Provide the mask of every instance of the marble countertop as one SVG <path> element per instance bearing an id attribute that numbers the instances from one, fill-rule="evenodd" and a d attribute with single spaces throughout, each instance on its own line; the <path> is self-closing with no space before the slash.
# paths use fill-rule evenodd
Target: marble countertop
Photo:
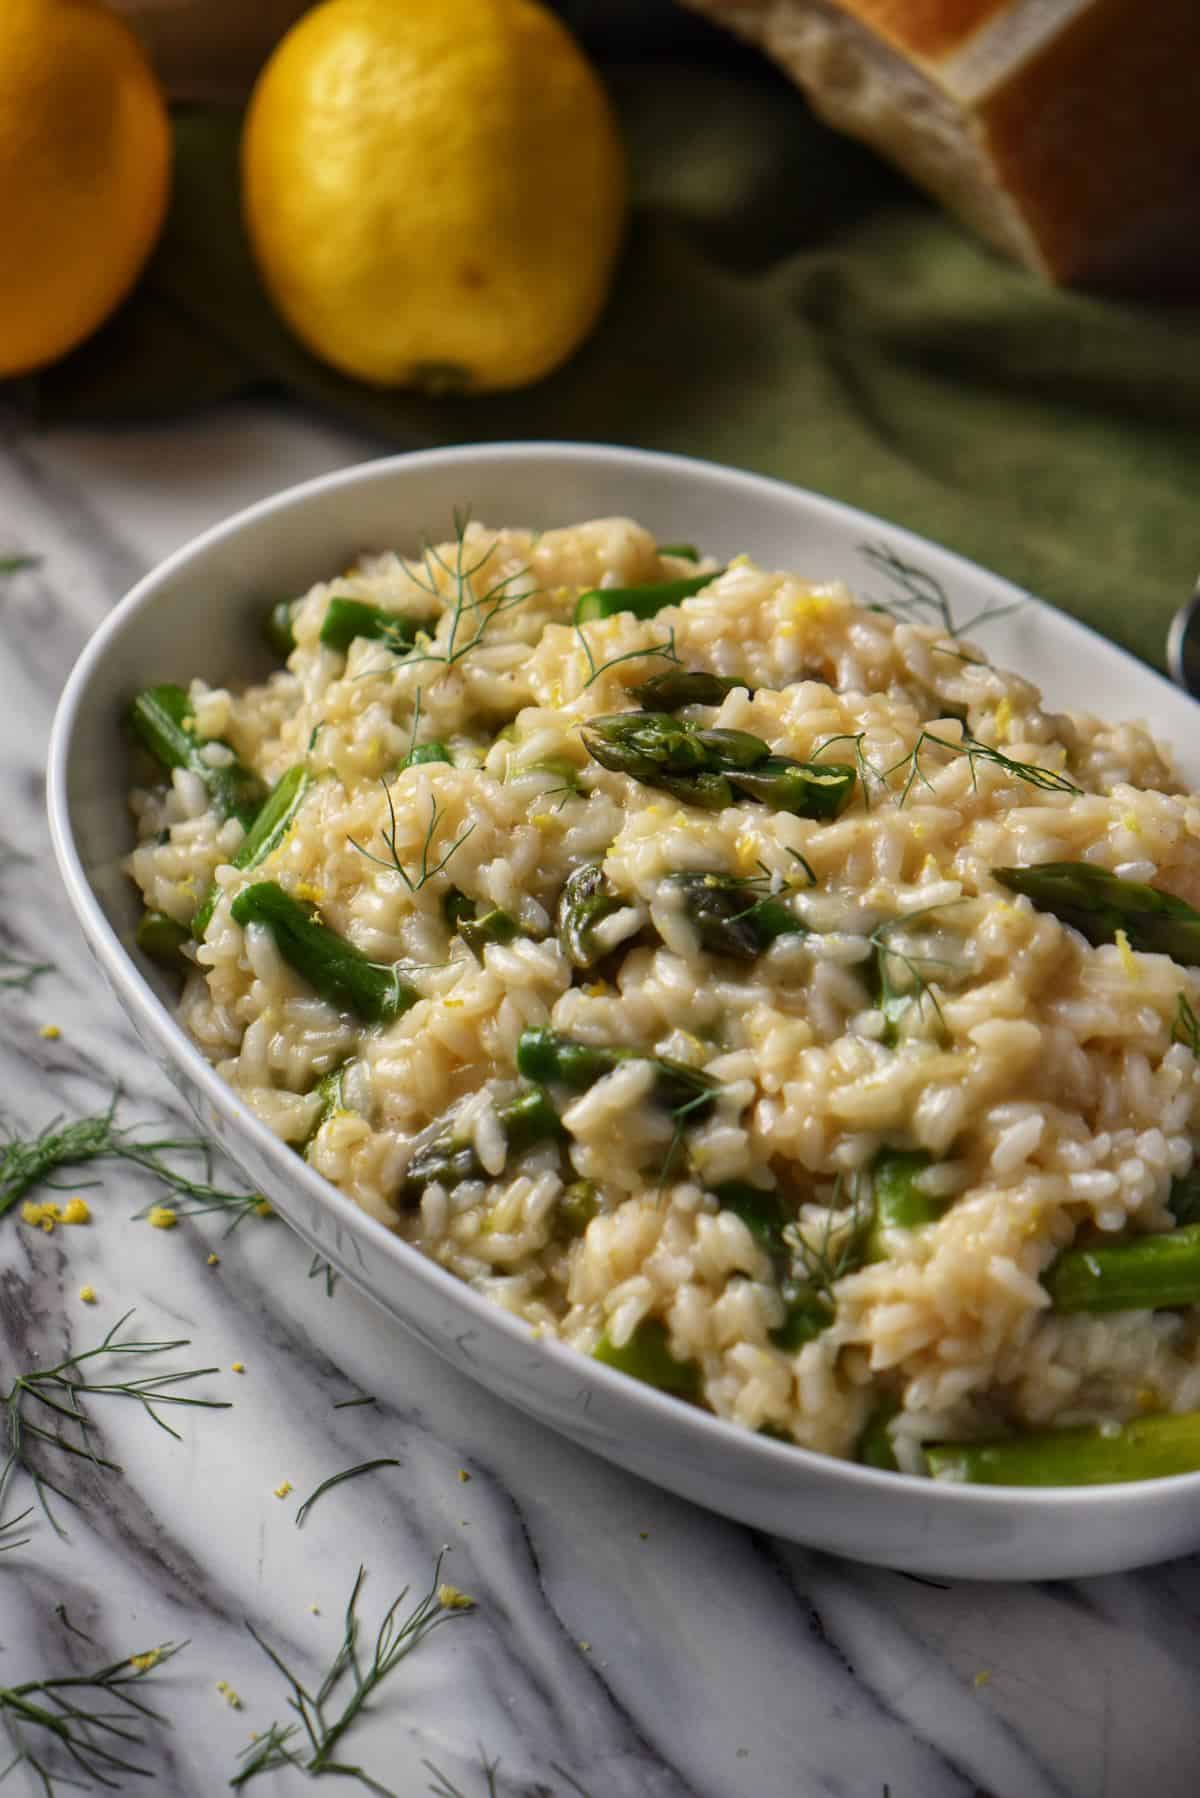
<path id="1" fill-rule="evenodd" d="M 225 1789 L 252 1734 L 291 1719 L 284 1677 L 249 1634 L 248 1623 L 305 1682 L 318 1683 L 342 1639 L 344 1609 L 359 1565 L 367 1569 L 359 1605 L 369 1657 L 379 1617 L 407 1584 L 401 1615 L 429 1586 L 436 1554 L 447 1545 L 441 1576 L 475 1598 L 399 1665 L 341 1743 L 338 1757 L 402 1798 L 428 1791 L 497 1798 L 884 1798 L 1189 1798 L 1197 1792 L 1200 1559 L 1126 1576 L 1047 1586 L 935 1585 L 771 1541 L 665 1495 L 562 1441 L 452 1371 L 339 1281 L 331 1294 L 283 1223 L 252 1217 L 227 1238 L 219 1216 L 160 1230 L 132 1218 L 156 1189 L 122 1164 L 98 1164 L 56 1198 L 83 1190 L 94 1221 L 44 1235 L 12 1212 L 0 1220 L 0 1392 L 21 1372 L 91 1347 L 130 1308 L 125 1334 L 187 1340 L 161 1367 L 216 1369 L 186 1390 L 234 1407 L 170 1411 L 176 1442 L 132 1403 L 95 1399 L 95 1447 L 119 1472 L 47 1450 L 42 1463 L 73 1502 L 50 1499 L 64 1536 L 36 1512 L 0 1559 L 0 1687 L 91 1668 L 170 1639 L 188 1645 L 140 1688 L 170 1724 L 146 1723 L 140 1789 L 173 1798 L 207 1798 Z M 42 770 L 52 711 L 72 659 L 106 611 L 148 566 L 209 523 L 277 488 L 372 454 L 379 448 L 281 408 L 236 407 L 166 430 L 34 435 L 0 418 L 0 556 L 27 552 L 39 565 L 0 580 L 0 951 L 54 964 L 28 992 L 0 986 L 0 1113 L 21 1132 L 103 1108 L 119 1083 L 123 1119 L 170 1119 L 169 1135 L 193 1128 L 96 975 L 58 885 L 44 822 Z M 397 1461 L 329 1491 L 297 1529 L 297 1502 L 331 1474 L 377 1456 Z M 307 1791 L 307 1775 L 286 1767 L 250 1787 L 268 1798 Z M 44 1790 L 27 1765 L 11 1772 L 5 1793 Z M 27 1478 L 17 1476 L 3 1516 L 32 1501 Z"/>

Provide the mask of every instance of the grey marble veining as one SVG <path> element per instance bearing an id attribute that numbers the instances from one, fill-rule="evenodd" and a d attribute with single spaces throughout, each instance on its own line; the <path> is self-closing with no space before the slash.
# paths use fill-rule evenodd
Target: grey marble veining
<path id="1" fill-rule="evenodd" d="M 444 1546 L 443 1575 L 478 1601 L 434 1633 L 390 1678 L 343 1744 L 343 1757 L 404 1798 L 437 1788 L 429 1763 L 467 1798 L 486 1798 L 485 1757 L 503 1798 L 883 1798 L 1192 1798 L 1198 1791 L 1200 1561 L 1063 1586 L 936 1586 L 770 1541 L 667 1496 L 573 1447 L 488 1395 L 406 1336 L 341 1280 L 329 1295 L 305 1248 L 281 1223 L 253 1217 L 224 1241 L 219 1217 L 160 1231 L 132 1217 L 154 1194 L 153 1184 L 118 1163 L 86 1170 L 93 1223 L 44 1235 L 10 1215 L 0 1220 L 0 1388 L 20 1370 L 90 1346 L 129 1308 L 137 1335 L 190 1339 L 164 1366 L 218 1368 L 194 1389 L 233 1408 L 169 1412 L 177 1443 L 128 1402 L 96 1400 L 97 1448 L 121 1473 L 56 1456 L 53 1474 L 78 1503 L 54 1505 L 67 1537 L 31 1518 L 28 1545 L 0 1554 L 0 1685 L 88 1667 L 171 1638 L 189 1645 L 144 1688 L 171 1724 L 147 1729 L 142 1789 L 171 1798 L 209 1798 L 225 1789 L 251 1733 L 287 1717 L 285 1683 L 246 1630 L 248 1621 L 305 1680 L 317 1681 L 341 1639 L 341 1616 L 360 1563 L 366 1633 L 405 1584 L 422 1593 Z M 42 815 L 42 769 L 52 707 L 75 652 L 120 593 L 148 565 L 207 524 L 275 488 L 371 453 L 373 447 L 281 409 L 237 408 L 170 430 L 30 435 L 0 421 L 0 551 L 37 555 L 39 567 L 0 581 L 0 841 L 31 861 L 0 860 L 0 950 L 55 964 L 30 993 L 0 989 L 0 1112 L 22 1131 L 101 1108 L 119 1083 L 124 1119 L 169 1119 L 182 1135 L 192 1128 L 100 982 L 57 885 Z M 399 1461 L 329 1492 L 297 1530 L 297 1502 L 333 1472 L 380 1455 Z M 271 1798 L 306 1792 L 309 1780 L 289 1769 L 249 1788 Z M 41 1789 L 19 1768 L 5 1790 Z M 5 1515 L 30 1498 L 19 1479 Z M 334 1408 L 365 1393 L 375 1404 Z"/>

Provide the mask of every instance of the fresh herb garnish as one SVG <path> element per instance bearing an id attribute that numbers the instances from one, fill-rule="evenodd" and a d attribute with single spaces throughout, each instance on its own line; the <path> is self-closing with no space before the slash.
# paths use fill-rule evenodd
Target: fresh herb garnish
<path id="1" fill-rule="evenodd" d="M 589 676 L 584 682 L 581 691 L 587 691 L 605 672 L 622 663 L 648 657 L 656 657 L 676 665 L 681 665 L 681 659 L 676 651 L 674 626 L 670 627 L 667 638 L 660 644 L 655 644 L 616 655 L 598 664 L 581 624 L 575 623 L 574 632 L 583 650 L 589 669 Z"/>
<path id="2" fill-rule="evenodd" d="M 307 1278 L 311 1279 L 324 1277 L 326 1296 L 331 1299 L 334 1295 L 335 1288 L 339 1275 L 330 1262 L 319 1254 L 314 1254 L 307 1273 Z"/>
<path id="3" fill-rule="evenodd" d="M 890 600 L 869 602 L 868 609 L 882 611 L 908 622 L 926 623 L 932 620 L 942 626 L 949 637 L 956 638 L 999 618 L 1020 610 L 1024 602 L 1016 601 L 984 609 L 962 624 L 956 624 L 942 583 L 926 571 L 906 561 L 885 543 L 859 545 L 860 554 L 892 583 L 895 592 Z"/>
<path id="4" fill-rule="evenodd" d="M 460 1788 L 452 1784 L 445 1774 L 428 1759 L 423 1759 L 422 1764 L 434 1777 L 436 1783 L 427 1788 L 434 1798 L 469 1798 Z M 497 1780 L 500 1764 L 500 1757 L 490 1762 L 481 1749 L 480 1754 L 480 1767 L 484 1780 L 484 1798 L 500 1798 Z"/>
<path id="5" fill-rule="evenodd" d="M 346 1481 L 381 1467 L 392 1466 L 397 1467 L 401 1465 L 400 1461 L 392 1457 L 381 1457 L 361 1463 L 337 1473 L 321 1483 L 299 1507 L 294 1520 L 297 1527 L 301 1527 L 311 1508 L 323 1494 Z"/>
<path id="6" fill-rule="evenodd" d="M 915 783 L 919 783 L 932 791 L 932 785 L 920 766 L 921 752 L 926 745 L 933 745 L 952 755 L 967 756 L 973 788 L 977 786 L 977 762 L 982 761 L 997 767 L 1039 790 L 1062 792 L 1080 796 L 1083 791 L 1065 775 L 1032 763 L 1015 760 L 996 748 L 983 744 L 965 731 L 961 742 L 946 740 L 926 730 L 922 730 L 912 750 L 882 772 L 885 781 L 906 766 L 908 770 L 897 804 L 902 809 Z"/>
<path id="7" fill-rule="evenodd" d="M 36 962 L 0 949 L 0 989 L 10 989 L 29 991 L 40 976 L 53 970 L 54 964 L 47 962 Z"/>
<path id="8" fill-rule="evenodd" d="M 462 1603 L 444 1602 L 440 1576 L 445 1550 L 437 1557 L 430 1589 L 405 1618 L 396 1617 L 409 1592 L 407 1586 L 392 1603 L 381 1621 L 369 1660 L 360 1659 L 357 1603 L 366 1574 L 360 1565 L 345 1612 L 343 1640 L 316 1692 L 310 1692 L 247 1620 L 248 1632 L 289 1684 L 288 1705 L 299 1721 L 285 1724 L 276 1721 L 241 1753 L 242 1767 L 228 1783 L 234 1788 L 242 1788 L 258 1775 L 290 1766 L 315 1778 L 327 1774 L 352 1778 L 382 1798 L 396 1798 L 395 1794 L 360 1768 L 334 1758 L 337 1748 L 365 1705 L 393 1669 L 437 1627 L 465 1607 Z"/>
<path id="9" fill-rule="evenodd" d="M 1200 1060 L 1200 1021 L 1186 994 L 1181 991 L 1178 995 L 1176 1018 L 1172 1033 L 1172 1041 L 1183 1044 Z"/>
<path id="10" fill-rule="evenodd" d="M 58 1785 L 78 1787 L 80 1773 L 109 1789 L 118 1789 L 121 1773 L 151 1778 L 153 1770 L 129 1758 L 130 1753 L 144 1748 L 143 1721 L 166 1725 L 166 1719 L 131 1690 L 188 1645 L 168 1642 L 141 1653 L 131 1655 L 87 1673 L 32 1680 L 13 1686 L 0 1685 L 0 1710 L 16 1751 L 14 1759 L 0 1772 L 0 1781 L 17 1766 L 24 1766 L 40 1783 L 44 1798 L 53 1798 Z M 68 1771 L 56 1771 L 27 1740 L 26 1731 L 41 1731 L 67 1763 Z M 108 1708 L 113 1701 L 124 1709 Z"/>
<path id="11" fill-rule="evenodd" d="M 93 1379 L 91 1364 L 103 1356 L 157 1356 L 190 1347 L 188 1339 L 153 1341 L 120 1337 L 119 1332 L 133 1314 L 130 1310 L 115 1323 L 96 1347 L 67 1357 L 52 1367 L 20 1373 L 2 1400 L 7 1454 L 0 1471 L 0 1514 L 10 1486 L 18 1470 L 27 1472 L 46 1518 L 59 1535 L 66 1535 L 51 1511 L 45 1493 L 52 1492 L 68 1503 L 76 1500 L 29 1459 L 42 1445 L 61 1450 L 106 1471 L 121 1472 L 119 1465 L 98 1453 L 91 1441 L 92 1421 L 84 1401 L 107 1396 L 137 1402 L 153 1422 L 177 1440 L 181 1437 L 155 1407 L 172 1405 L 211 1409 L 231 1408 L 228 1401 L 190 1397 L 171 1388 L 220 1371 L 214 1367 L 142 1374 L 126 1380 Z M 76 1440 L 64 1432 L 64 1425 L 79 1432 Z"/>
<path id="12" fill-rule="evenodd" d="M 0 555 L 0 576 L 9 576 L 22 572 L 31 571 L 41 565 L 41 558 L 33 555 L 17 553 Z"/>
<path id="13" fill-rule="evenodd" d="M 419 868 L 412 875 L 401 861 L 396 840 L 398 827 L 393 803 L 386 780 L 381 780 L 389 812 L 389 827 L 379 832 L 389 852 L 386 858 L 378 856 L 351 837 L 347 838 L 351 845 L 370 861 L 387 870 L 397 872 L 410 894 L 414 895 L 446 867 L 451 858 L 475 830 L 474 822 L 469 824 L 435 864 L 430 866 L 430 857 L 433 841 L 441 815 L 436 794 L 432 799 L 429 822 L 423 842 Z"/>
<path id="14" fill-rule="evenodd" d="M 476 562 L 466 565 L 465 535 L 470 519 L 469 512 L 454 511 L 456 544 L 453 562 L 449 564 L 435 547 L 426 547 L 422 559 L 424 579 L 413 563 L 404 563 L 409 577 L 441 606 L 445 597 L 437 581 L 435 569 L 440 569 L 453 583 L 450 629 L 444 653 L 411 650 L 401 656 L 401 666 L 431 663 L 452 667 L 479 646 L 494 621 L 533 597 L 533 591 L 513 593 L 510 589 L 530 572 L 528 565 L 500 578 L 479 595 L 474 589 L 474 576 L 484 567 L 493 554 L 494 542 L 489 542 Z"/>
<path id="15" fill-rule="evenodd" d="M 885 1019 L 884 1044 L 893 1048 L 898 1040 L 898 1024 L 901 1016 L 914 1002 L 920 1014 L 928 1002 L 945 1037 L 949 1034 L 939 1000 L 923 969 L 945 969 L 954 965 L 945 959 L 898 949 L 891 940 L 892 933 L 909 925 L 913 920 L 961 901 L 948 901 L 905 913 L 877 925 L 867 938 L 875 951 L 874 970 L 877 986 L 877 1004 Z M 908 984 L 898 984 L 894 969 L 902 969 Z"/>

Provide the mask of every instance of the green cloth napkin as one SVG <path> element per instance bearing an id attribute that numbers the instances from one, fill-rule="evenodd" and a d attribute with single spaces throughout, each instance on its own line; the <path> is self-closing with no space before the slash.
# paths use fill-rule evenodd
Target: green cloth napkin
<path id="1" fill-rule="evenodd" d="M 351 383 L 309 356 L 280 324 L 258 285 L 238 219 L 237 115 L 198 111 L 178 116 L 175 194 L 165 234 L 138 290 L 103 331 L 60 365 L 10 391 L 47 424 L 159 420 L 267 384 L 399 448 L 514 437 L 578 438 L 681 451 L 772 474 L 861 506 L 956 548 L 1087 621 L 1152 662 L 1161 662 L 1166 625 L 1200 568 L 1200 305 L 1137 304 L 1053 290 L 992 256 L 866 152 L 822 127 L 793 88 L 731 45 L 720 62 L 653 59 L 606 67 L 632 157 L 634 204 L 629 241 L 610 304 L 597 331 L 566 368 L 533 389 L 505 396 L 436 401 Z"/>

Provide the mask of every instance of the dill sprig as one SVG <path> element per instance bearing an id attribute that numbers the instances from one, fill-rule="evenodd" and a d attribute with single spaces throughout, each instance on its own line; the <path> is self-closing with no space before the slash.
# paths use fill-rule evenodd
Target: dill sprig
<path id="1" fill-rule="evenodd" d="M 54 964 L 47 962 L 36 962 L 0 949 L 0 989 L 11 989 L 29 991 L 40 976 L 53 970 Z"/>
<path id="2" fill-rule="evenodd" d="M 161 1182 L 173 1195 L 173 1208 L 181 1215 L 201 1215 L 213 1211 L 232 1213 L 231 1230 L 252 1212 L 262 1212 L 265 1202 L 260 1193 L 234 1193 L 214 1186 L 207 1177 L 197 1180 L 164 1159 L 167 1154 L 201 1157 L 206 1177 L 211 1166 L 211 1146 L 201 1137 L 148 1138 L 132 1134 L 132 1128 L 116 1124 L 117 1094 L 104 1111 L 64 1123 L 60 1114 L 34 1137 L 22 1137 L 0 1120 L 0 1217 L 38 1184 L 60 1191 L 65 1183 L 50 1178 L 61 1167 L 82 1165 L 98 1160 L 119 1160 L 136 1167 Z"/>
<path id="3" fill-rule="evenodd" d="M 394 1600 L 380 1623 L 369 1660 L 361 1658 L 359 1644 L 360 1623 L 355 1611 L 366 1572 L 360 1565 L 346 1608 L 342 1643 L 316 1692 L 310 1692 L 248 1621 L 246 1626 L 254 1640 L 285 1679 L 289 1688 L 287 1703 L 299 1721 L 288 1723 L 275 1722 L 241 1753 L 242 1767 L 228 1783 L 234 1788 L 241 1788 L 260 1774 L 290 1766 L 314 1777 L 327 1774 L 353 1778 L 381 1798 L 397 1797 L 363 1769 L 333 1758 L 344 1736 L 385 1678 L 436 1628 L 462 1608 L 461 1604 L 446 1604 L 440 1594 L 444 1550 L 437 1557 L 429 1590 L 406 1617 L 396 1616 L 408 1595 L 408 1586 Z"/>
<path id="4" fill-rule="evenodd" d="M 885 921 L 875 926 L 867 939 L 875 951 L 875 965 L 879 984 L 878 1007 L 885 1019 L 885 1041 L 894 1041 L 899 1018 L 908 1007 L 915 1003 L 920 1014 L 927 1004 L 931 1007 L 943 1036 L 948 1037 L 949 1033 L 939 1000 L 924 970 L 951 968 L 954 964 L 944 958 L 900 949 L 891 941 L 892 933 L 908 926 L 916 919 L 964 901 L 954 900 L 920 908 Z M 894 979 L 893 967 L 901 968 L 908 980 L 905 986 Z"/>
<path id="5" fill-rule="evenodd" d="M 1176 1017 L 1172 1032 L 1172 1041 L 1183 1044 L 1200 1060 L 1200 1021 L 1186 994 L 1181 990 L 1178 995 Z"/>
<path id="6" fill-rule="evenodd" d="M 667 638 L 661 643 L 629 651 L 616 655 L 598 664 L 581 624 L 574 624 L 574 633 L 582 648 L 589 668 L 588 678 L 584 682 L 581 691 L 587 691 L 603 674 L 619 664 L 638 659 L 656 657 L 681 666 L 681 659 L 677 652 L 674 626 L 669 627 Z"/>
<path id="7" fill-rule="evenodd" d="M 436 1783 L 429 1786 L 428 1791 L 435 1798 L 467 1798 L 467 1794 L 451 1782 L 445 1774 L 428 1759 L 423 1759 L 422 1764 L 433 1777 Z M 498 1798 L 499 1788 L 497 1781 L 501 1757 L 489 1762 L 484 1751 L 480 1748 L 480 1767 L 484 1780 L 484 1798 Z"/>
<path id="8" fill-rule="evenodd" d="M 906 561 L 886 543 L 867 543 L 859 546 L 860 554 L 893 585 L 893 596 L 888 600 L 876 600 L 869 603 L 868 609 L 882 611 L 907 622 L 939 623 L 950 638 L 957 638 L 1020 609 L 1024 602 L 1016 601 L 985 608 L 964 622 L 956 625 L 945 589 L 940 581 L 926 570 Z"/>
<path id="9" fill-rule="evenodd" d="M 326 1296 L 332 1300 L 339 1275 L 330 1262 L 318 1253 L 314 1253 L 307 1274 L 308 1279 L 324 1277 Z"/>
<path id="10" fill-rule="evenodd" d="M 399 1467 L 402 1463 L 394 1457 L 380 1457 L 356 1465 L 331 1476 L 319 1485 L 299 1507 L 294 1520 L 297 1528 L 301 1527 L 311 1509 L 322 1495 L 346 1481 L 382 1467 Z"/>
<path id="11" fill-rule="evenodd" d="M 20 553 L 7 553 L 0 556 L 0 577 L 33 570 L 41 565 L 41 557 Z"/>
<path id="12" fill-rule="evenodd" d="M 886 787 L 885 773 L 868 760 L 863 747 L 866 731 L 841 733 L 828 737 L 813 749 L 811 758 L 814 762 L 828 747 L 845 742 L 853 743 L 853 752 L 865 809 L 869 814 L 871 807 L 871 794 L 870 783 L 872 779 Z"/>
<path id="13" fill-rule="evenodd" d="M 913 749 L 882 772 L 886 782 L 906 766 L 908 770 L 897 803 L 898 810 L 903 807 L 914 785 L 919 783 L 932 792 L 932 784 L 920 766 L 921 754 L 926 745 L 932 745 L 950 754 L 967 757 L 973 789 L 978 787 L 977 762 L 985 762 L 1040 790 L 1068 793 L 1079 797 L 1082 790 L 1064 774 L 1009 757 L 998 749 L 982 743 L 965 731 L 960 742 L 945 739 L 927 730 L 921 730 Z"/>
<path id="14" fill-rule="evenodd" d="M 174 1387 L 220 1371 L 214 1367 L 147 1373 L 123 1380 L 92 1378 L 92 1364 L 102 1357 L 157 1356 L 190 1347 L 188 1339 L 153 1341 L 120 1337 L 120 1332 L 133 1314 L 130 1310 L 114 1323 L 98 1346 L 67 1357 L 55 1365 L 18 1374 L 2 1403 L 7 1455 L 0 1469 L 0 1514 L 14 1475 L 21 1469 L 30 1477 L 39 1505 L 58 1535 L 66 1535 L 49 1507 L 47 1492 L 74 1504 L 74 1498 L 29 1459 L 45 1445 L 89 1462 L 96 1468 L 119 1473 L 121 1466 L 98 1453 L 91 1439 L 93 1424 L 85 1402 L 106 1396 L 137 1403 L 154 1423 L 178 1441 L 180 1435 L 156 1408 L 169 1405 L 211 1409 L 231 1408 L 228 1401 L 198 1398 L 178 1392 Z M 28 1510 L 3 1527 L 10 1529 L 30 1514 Z M 76 1440 L 67 1431 L 78 1431 Z"/>
<path id="15" fill-rule="evenodd" d="M 0 1707 L 16 1756 L 0 1773 L 0 1782 L 17 1766 L 24 1766 L 40 1783 L 44 1798 L 53 1798 L 58 1784 L 78 1787 L 80 1773 L 109 1789 L 119 1789 L 121 1773 L 150 1777 L 152 1769 L 129 1758 L 130 1753 L 145 1748 L 144 1721 L 165 1725 L 167 1720 L 131 1690 L 188 1645 L 168 1642 L 144 1652 L 128 1656 L 90 1672 L 29 1681 L 13 1686 L 0 1686 Z M 55 1771 L 29 1743 L 26 1732 L 41 1731 L 68 1771 Z M 113 1701 L 120 1709 L 106 1708 Z"/>
<path id="16" fill-rule="evenodd" d="M 389 826 L 379 832 L 389 853 L 387 857 L 378 856 L 350 836 L 346 840 L 371 862 L 389 871 L 398 873 L 409 893 L 415 896 L 422 888 L 445 868 L 452 857 L 474 831 L 475 823 L 471 822 L 434 865 L 430 866 L 430 856 L 441 813 L 436 794 L 431 801 L 430 818 L 422 845 L 420 866 L 412 875 L 401 861 L 396 841 L 398 825 L 392 798 L 385 779 L 381 779 L 389 814 Z"/>
<path id="17" fill-rule="evenodd" d="M 401 643 L 391 645 L 404 667 L 429 662 L 451 668 L 479 646 L 494 621 L 532 598 L 533 592 L 511 592 L 511 588 L 529 573 L 528 564 L 493 582 L 481 595 L 475 592 L 474 578 L 490 559 L 495 545 L 490 541 L 476 561 L 467 566 L 465 538 L 470 519 L 469 509 L 461 513 L 456 508 L 454 515 L 456 545 L 452 562 L 447 562 L 436 547 L 426 546 L 421 559 L 421 574 L 413 563 L 405 563 L 406 571 L 415 584 L 441 605 L 445 597 L 434 569 L 440 569 L 454 585 L 450 628 L 444 653 L 408 649 L 400 655 Z M 389 647 L 386 635 L 380 640 Z"/>
<path id="18" fill-rule="evenodd" d="M 807 1238 L 796 1223 L 784 1226 L 784 1238 L 808 1284 L 830 1303 L 834 1303 L 833 1287 L 841 1279 L 862 1265 L 867 1230 L 873 1214 L 873 1197 L 869 1181 L 856 1174 L 848 1178 L 839 1172 L 819 1237 L 815 1242 Z M 843 1204 L 848 1190 L 849 1204 Z"/>

